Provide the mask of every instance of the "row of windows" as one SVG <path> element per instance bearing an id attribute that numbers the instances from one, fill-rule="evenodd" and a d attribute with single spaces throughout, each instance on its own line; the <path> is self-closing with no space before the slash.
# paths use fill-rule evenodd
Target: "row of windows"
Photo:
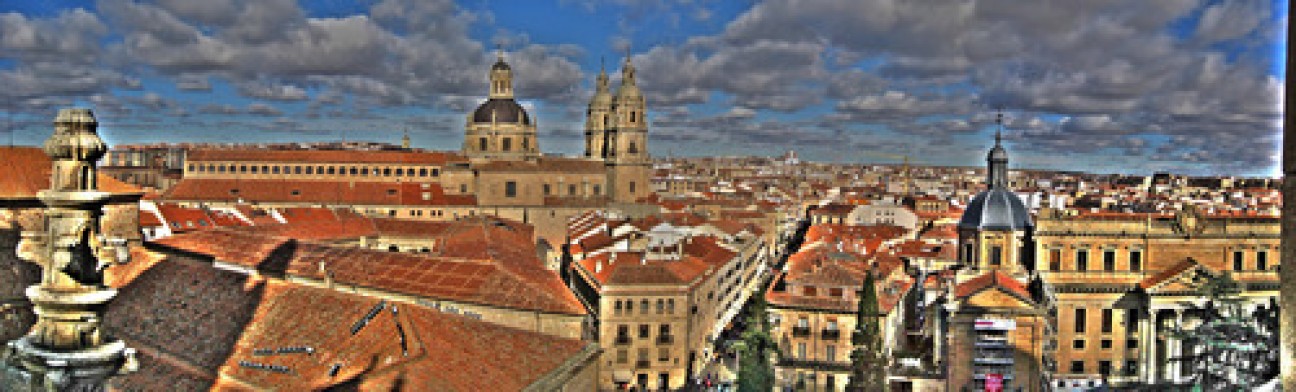
<path id="1" fill-rule="evenodd" d="M 638 351 L 638 356 L 637 361 L 641 364 L 647 365 L 649 361 L 649 348 L 640 348 Z M 658 351 L 658 361 L 663 362 L 669 362 L 671 358 L 669 348 L 662 347 Z M 617 352 L 617 357 L 616 362 L 619 364 L 624 364 L 628 363 L 628 349 L 619 349 Z M 668 373 L 661 373 L 661 380 L 666 380 L 668 377 Z"/>
<path id="2" fill-rule="evenodd" d="M 1264 271 L 1269 270 L 1271 266 L 1268 261 L 1268 252 L 1263 250 L 1255 252 L 1253 266 L 1255 270 Z M 1235 271 L 1242 271 L 1246 270 L 1246 262 L 1245 251 L 1234 251 L 1232 255 L 1232 269 Z"/>
<path id="3" fill-rule="evenodd" d="M 1113 367 L 1113 362 L 1108 360 L 1098 361 L 1098 373 L 1105 376 L 1113 375 L 1115 370 Z M 1069 369 L 1071 374 L 1082 374 L 1086 373 L 1086 361 L 1072 361 Z M 1135 375 L 1138 366 L 1137 361 L 1131 360 L 1125 361 L 1125 367 L 1121 371 L 1127 375 Z"/>
<path id="4" fill-rule="evenodd" d="M 620 315 L 625 314 L 627 315 L 634 314 L 635 304 L 635 300 L 616 300 L 614 303 L 614 315 Z M 675 310 L 675 303 L 674 299 L 656 299 L 655 314 L 674 314 Z M 649 314 L 652 302 L 647 299 L 640 299 L 639 304 L 640 314 Z"/>
<path id="5" fill-rule="evenodd" d="M 362 166 L 340 166 L 278 165 L 188 164 L 188 171 L 200 173 L 221 173 L 303 175 L 340 175 L 363 176 L 399 177 L 439 177 L 439 168 L 401 168 Z"/>
<path id="6" fill-rule="evenodd" d="M 505 181 L 505 197 L 517 197 L 518 191 L 517 181 Z M 542 191 L 544 196 L 550 196 L 555 195 L 553 187 L 551 184 L 542 184 Z M 567 184 L 567 195 L 576 197 L 578 189 L 577 184 Z M 597 196 L 601 194 L 601 185 L 595 183 L 592 187 L 592 195 Z M 632 185 L 632 193 L 633 191 L 633 182 Z M 466 192 L 466 188 L 462 191 Z"/>
<path id="7" fill-rule="evenodd" d="M 1128 252 L 1127 259 L 1127 267 L 1129 272 L 1139 272 L 1143 271 L 1143 254 L 1142 250 L 1135 249 Z M 1102 251 L 1102 260 L 1101 271 L 1112 272 L 1117 271 L 1117 251 L 1114 249 L 1106 249 Z M 1089 258 L 1089 249 L 1078 249 L 1075 254 L 1074 263 L 1074 270 L 1079 271 L 1090 271 Z M 1062 271 L 1062 249 L 1055 248 L 1048 250 L 1048 269 L 1051 271 Z"/>
<path id="8" fill-rule="evenodd" d="M 628 344 L 630 339 L 629 325 L 623 324 L 617 325 L 616 343 L 623 344 Z M 674 338 L 672 337 L 670 324 L 660 324 L 658 330 L 658 340 L 664 340 Z M 638 339 L 650 339 L 651 326 L 648 324 L 638 324 Z"/>
<path id="9" fill-rule="evenodd" d="M 1086 340 L 1082 338 L 1078 338 L 1073 341 L 1072 349 L 1077 350 L 1086 350 Z M 1113 339 L 1100 339 L 1100 349 L 1105 350 L 1111 350 L 1113 347 Z M 1128 338 L 1126 341 L 1126 349 L 1137 349 L 1139 345 L 1138 340 L 1134 338 Z"/>
<path id="10" fill-rule="evenodd" d="M 1073 317 L 1074 331 L 1077 333 L 1084 333 L 1087 331 L 1088 313 L 1088 309 L 1084 308 L 1075 308 Z M 1102 308 L 1100 316 L 1100 331 L 1104 334 L 1109 334 L 1113 332 L 1114 314 L 1115 310 L 1111 308 Z M 1124 312 L 1124 318 L 1123 323 L 1126 328 L 1127 335 L 1134 333 L 1139 315 L 1138 309 L 1126 309 Z"/>
<path id="11" fill-rule="evenodd" d="M 837 361 L 836 348 L 834 345 L 828 345 L 824 347 L 824 351 L 822 356 L 822 360 L 827 361 Z M 797 344 L 797 358 L 801 360 L 813 359 L 815 358 L 808 358 L 807 345 L 804 341 Z"/>
<path id="12" fill-rule="evenodd" d="M 1273 266 L 1269 263 L 1267 251 L 1261 250 L 1255 252 L 1253 264 L 1247 265 L 1245 251 L 1232 251 L 1232 270 L 1237 271 L 1247 271 L 1249 266 L 1258 271 L 1268 270 Z M 1131 272 L 1143 272 L 1143 254 L 1142 250 L 1135 249 L 1127 252 L 1127 269 Z M 1114 248 L 1102 250 L 1101 271 L 1117 271 L 1117 252 Z M 1077 249 L 1075 255 L 1073 267 L 1075 271 L 1090 271 L 1089 258 L 1089 249 Z M 1052 271 L 1062 271 L 1062 249 L 1048 249 L 1048 269 Z"/>
<path id="13" fill-rule="evenodd" d="M 501 150 L 507 152 L 512 150 L 512 138 L 506 137 L 501 140 Z M 479 140 L 479 150 L 484 151 L 488 150 L 489 141 L 487 137 L 481 137 Z M 529 139 L 524 136 L 521 140 L 521 151 L 528 151 L 530 148 Z"/>

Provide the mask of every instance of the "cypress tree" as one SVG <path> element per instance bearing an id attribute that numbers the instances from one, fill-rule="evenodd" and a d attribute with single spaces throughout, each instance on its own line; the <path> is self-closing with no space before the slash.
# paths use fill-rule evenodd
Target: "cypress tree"
<path id="1" fill-rule="evenodd" d="M 886 361 L 883 355 L 880 328 L 878 324 L 878 303 L 875 286 L 875 280 L 872 273 L 867 273 L 860 291 L 857 309 L 856 327 L 852 335 L 852 343 L 854 347 L 851 356 L 851 375 L 845 390 L 853 392 L 863 392 L 886 391 L 888 386 L 886 380 Z"/>

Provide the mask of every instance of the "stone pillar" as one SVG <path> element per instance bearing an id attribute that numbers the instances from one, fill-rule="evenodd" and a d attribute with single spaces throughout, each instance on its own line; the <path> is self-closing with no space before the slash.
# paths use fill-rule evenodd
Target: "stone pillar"
<path id="1" fill-rule="evenodd" d="M 46 232 L 24 235 L 25 246 L 35 250 L 25 254 L 42 267 L 41 283 L 28 287 L 25 293 L 34 306 L 39 318 L 27 335 L 6 345 L 3 352 L 3 371 L 0 375 L 0 391 L 102 391 L 108 378 L 135 369 L 134 353 L 122 341 L 108 338 L 100 330 L 103 313 L 116 292 L 103 284 L 103 268 L 114 262 L 125 262 L 129 255 L 124 239 L 104 239 L 100 227 L 100 218 L 109 194 L 97 190 L 95 163 L 108 150 L 96 133 L 97 123 L 88 109 L 64 109 L 59 112 L 55 121 L 56 131 L 43 147 L 52 160 L 50 187 L 37 195 L 45 206 Z"/>
<path id="2" fill-rule="evenodd" d="M 1182 362 L 1172 361 L 1166 361 L 1170 371 L 1169 377 L 1172 382 L 1178 382 L 1182 375 Z M 1170 341 L 1170 351 L 1168 351 L 1168 359 L 1180 357 L 1184 356 L 1183 349 L 1183 343 L 1181 339 L 1174 339 Z M 1174 309 L 1174 319 L 1177 327 L 1182 328 L 1183 324 L 1183 311 L 1180 309 Z"/>
<path id="3" fill-rule="evenodd" d="M 1140 367 L 1139 375 L 1144 379 L 1144 382 L 1150 384 L 1156 382 L 1155 375 L 1156 368 L 1155 347 L 1156 313 L 1157 309 L 1149 307 L 1147 314 L 1144 318 L 1138 321 L 1139 334 L 1141 342 L 1139 363 Z"/>

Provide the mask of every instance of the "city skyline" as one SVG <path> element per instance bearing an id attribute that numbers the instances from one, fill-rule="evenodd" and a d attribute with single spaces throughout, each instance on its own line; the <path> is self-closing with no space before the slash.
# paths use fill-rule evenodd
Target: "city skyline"
<path id="1" fill-rule="evenodd" d="M 396 143 L 407 130 L 416 147 L 453 151 L 461 144 L 464 115 L 486 97 L 487 70 L 498 46 L 515 70 L 518 98 L 535 116 L 544 153 L 581 153 L 584 111 L 602 63 L 615 80 L 624 55 L 631 54 L 648 101 L 649 139 L 654 155 L 775 155 L 792 148 L 808 160 L 896 163 L 895 153 L 911 155 L 915 164 L 973 166 L 982 161 L 995 127 L 995 112 L 1002 108 L 1007 116 L 1004 139 L 1014 152 L 1014 167 L 1147 174 L 1158 170 L 1192 174 L 1276 176 L 1277 166 L 1286 4 L 1275 1 L 1027 4 L 965 1 L 915 4 L 900 2 L 645 2 L 467 3 L 402 1 L 297 3 L 208 1 L 203 3 L 98 1 L 0 4 L 0 77 L 5 136 L 17 144 L 37 144 L 46 137 L 50 115 L 57 107 L 76 105 L 94 108 L 108 143 L 321 141 L 345 139 Z"/>

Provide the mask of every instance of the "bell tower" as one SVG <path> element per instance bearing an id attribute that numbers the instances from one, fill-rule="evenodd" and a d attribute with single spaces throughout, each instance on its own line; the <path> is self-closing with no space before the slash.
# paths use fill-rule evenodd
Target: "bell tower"
<path id="1" fill-rule="evenodd" d="M 620 202 L 633 202 L 650 194 L 651 162 L 647 147 L 647 126 L 645 98 L 637 85 L 634 67 L 628 54 L 622 69 L 622 81 L 613 100 L 613 119 L 614 127 L 607 131 L 606 146 L 607 153 L 604 158 L 609 171 L 610 193 L 614 200 Z"/>
<path id="2" fill-rule="evenodd" d="M 602 66 L 595 82 L 595 93 L 588 106 L 585 136 L 585 158 L 592 158 L 605 159 L 608 153 L 606 148 L 607 144 L 608 129 L 612 127 L 613 111 L 613 98 L 609 90 L 608 75 Z"/>

